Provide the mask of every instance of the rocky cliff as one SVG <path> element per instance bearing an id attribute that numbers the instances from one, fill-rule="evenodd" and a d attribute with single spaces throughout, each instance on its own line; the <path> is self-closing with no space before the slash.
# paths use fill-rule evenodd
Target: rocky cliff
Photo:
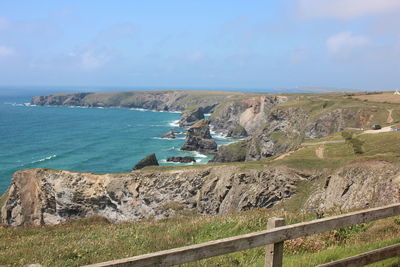
<path id="1" fill-rule="evenodd" d="M 202 107 L 197 107 L 195 108 L 189 109 L 182 112 L 179 122 L 179 127 L 187 127 L 191 126 L 200 120 L 205 119 L 203 109 Z"/>
<path id="2" fill-rule="evenodd" d="M 335 209 L 346 210 L 357 208 L 366 208 L 378 206 L 383 206 L 392 203 L 396 203 L 400 202 L 400 166 L 386 162 L 378 161 L 371 161 L 366 163 L 355 163 L 344 167 L 332 174 L 327 176 L 321 186 L 314 191 L 305 203 L 303 209 L 307 211 L 322 211 Z"/>
<path id="3" fill-rule="evenodd" d="M 243 159 L 246 161 L 255 161 L 290 151 L 295 149 L 306 139 L 312 139 L 327 136 L 336 132 L 342 131 L 347 128 L 369 128 L 373 123 L 381 124 L 386 122 L 388 112 L 386 108 L 382 106 L 372 106 L 367 103 L 337 97 L 329 99 L 318 98 L 292 99 L 288 101 L 284 98 L 259 97 L 251 99 L 257 103 L 265 103 L 262 105 L 256 105 L 251 108 L 245 108 L 247 102 L 243 101 L 236 105 L 232 103 L 228 104 L 221 104 L 224 108 L 218 107 L 211 118 L 211 124 L 214 130 L 224 132 L 224 127 L 230 128 L 238 124 L 246 129 L 247 132 L 251 133 L 251 137 L 242 142 L 240 153 L 246 153 L 246 157 L 235 157 L 231 155 L 237 151 L 237 146 L 227 146 L 220 150 L 214 160 L 214 162 L 227 162 L 230 158 L 237 159 Z M 228 108 L 233 106 L 241 107 L 234 111 Z M 265 108 L 255 108 L 261 106 Z M 226 111 L 221 113 L 221 109 Z M 243 120 L 245 116 L 248 120 Z M 253 125 L 258 127 L 248 127 Z"/>
<path id="4" fill-rule="evenodd" d="M 174 215 L 176 209 L 186 209 L 205 214 L 221 214 L 233 211 L 244 210 L 256 207 L 271 207 L 276 203 L 291 196 L 295 191 L 295 182 L 306 179 L 294 171 L 284 168 L 244 171 L 234 167 L 211 167 L 204 168 L 168 171 L 164 172 L 156 171 L 137 171 L 127 174 L 114 174 L 98 175 L 87 173 L 81 173 L 40 169 L 22 170 L 15 173 L 13 177 L 13 182 L 7 193 L 7 198 L 1 210 L 1 222 L 8 225 L 29 225 L 56 224 L 72 218 L 81 218 L 95 215 L 105 217 L 112 221 L 129 221 L 150 218 L 162 218 Z"/>
<path id="5" fill-rule="evenodd" d="M 182 111 L 193 106 L 202 107 L 205 113 L 211 112 L 217 104 L 221 103 L 225 99 L 235 96 L 236 97 L 241 97 L 249 94 L 234 92 L 217 92 L 195 91 L 143 91 L 121 92 L 93 93 L 83 93 L 57 94 L 45 96 L 40 96 L 34 97 L 31 101 L 31 105 L 52 106 L 70 106 L 93 107 L 111 107 L 134 108 L 138 108 L 161 111 Z"/>
<path id="6" fill-rule="evenodd" d="M 284 167 L 266 167 L 245 169 L 239 166 L 214 166 L 178 169 L 166 171 L 148 170 L 141 170 L 125 174 L 107 174 L 101 175 L 43 169 L 20 170 L 14 174 L 12 184 L 6 194 L 6 198 L 1 209 L 1 223 L 14 226 L 27 225 L 57 224 L 72 218 L 81 218 L 91 216 L 102 216 L 115 222 L 174 216 L 178 210 L 186 210 L 206 214 L 220 214 L 254 208 L 268 208 L 289 199 L 299 191 L 298 185 L 309 180 L 323 185 L 312 191 L 302 209 L 310 211 L 320 211 L 334 208 L 345 209 L 359 207 L 384 205 L 400 201 L 400 168 L 398 164 L 382 162 L 365 162 L 349 165 L 331 172 L 321 171 L 301 171 Z"/>

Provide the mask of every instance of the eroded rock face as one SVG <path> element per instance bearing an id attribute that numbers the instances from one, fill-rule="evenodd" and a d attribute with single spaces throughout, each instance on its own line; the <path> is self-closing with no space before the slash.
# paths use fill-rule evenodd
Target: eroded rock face
<path id="1" fill-rule="evenodd" d="M 133 170 L 138 170 L 143 168 L 147 166 L 158 166 L 159 164 L 155 154 L 154 153 L 147 156 L 136 164 L 132 169 Z"/>
<path id="2" fill-rule="evenodd" d="M 202 107 L 198 107 L 196 108 L 182 112 L 179 122 L 179 127 L 187 127 L 191 126 L 200 120 L 204 119 L 204 114 L 203 109 Z"/>
<path id="3" fill-rule="evenodd" d="M 0 210 L 0 223 L 14 226 L 27 225 L 57 224 L 72 218 L 82 218 L 90 216 L 102 216 L 113 222 L 139 220 L 153 217 L 160 218 L 173 216 L 177 213 L 173 207 L 179 206 L 180 209 L 195 211 L 202 214 L 222 214 L 254 208 L 264 208 L 271 207 L 293 196 L 298 190 L 297 186 L 299 182 L 309 180 L 320 181 L 321 187 L 313 190 L 303 207 L 306 211 L 320 211 L 335 209 L 341 210 L 388 205 L 400 202 L 400 165 L 378 162 L 363 162 L 349 165 L 331 173 L 319 172 L 306 173 L 283 167 L 270 167 L 243 170 L 242 168 L 233 166 L 215 166 L 165 171 L 149 171 L 141 170 L 127 174 L 106 174 L 102 175 L 42 169 L 33 169 L 17 171 L 14 175 L 12 184 L 7 192 L 7 198 Z"/>
<path id="4" fill-rule="evenodd" d="M 400 167 L 396 165 L 384 162 L 373 161 L 365 163 L 355 163 L 342 168 L 333 174 L 326 177 L 322 187 L 317 189 L 306 202 L 304 209 L 308 211 L 341 210 L 347 210 L 357 208 L 366 208 L 386 205 L 400 202 Z"/>
<path id="5" fill-rule="evenodd" d="M 193 151 L 197 151 L 203 153 L 215 153 L 217 150 L 217 145 L 215 141 L 211 136 L 210 131 L 208 124 L 208 121 L 203 119 L 199 121 L 190 127 L 187 132 L 186 139 L 184 145 L 180 148 L 183 150 Z"/>
<path id="6" fill-rule="evenodd" d="M 204 214 L 222 214 L 234 211 L 245 210 L 257 207 L 270 207 L 295 193 L 296 182 L 304 180 L 302 176 L 291 170 L 284 168 L 278 168 L 244 171 L 234 167 L 216 167 L 166 171 L 138 171 L 127 174 L 109 174 L 101 175 L 41 169 L 20 170 L 13 175 L 13 182 L 8 192 L 8 198 L 1 210 L 1 223 L 14 226 L 25 225 L 58 224 L 72 218 L 81 218 L 91 216 L 102 216 L 112 221 L 130 221 L 144 219 L 153 217 L 158 218 L 173 216 L 176 212 L 170 207 L 175 205 Z"/>

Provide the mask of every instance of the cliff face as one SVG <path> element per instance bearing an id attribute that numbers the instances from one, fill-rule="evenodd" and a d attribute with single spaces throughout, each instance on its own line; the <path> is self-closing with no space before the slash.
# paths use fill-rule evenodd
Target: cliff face
<path id="1" fill-rule="evenodd" d="M 287 103 L 271 105 L 264 105 L 264 109 L 261 113 L 262 115 L 253 116 L 257 122 L 258 128 L 253 128 L 251 137 L 241 142 L 246 154 L 245 161 L 255 161 L 296 149 L 305 139 L 311 139 L 323 137 L 350 128 L 362 128 L 369 127 L 375 119 L 379 123 L 383 123 L 386 118 L 381 118 L 380 122 L 378 120 L 386 110 L 361 105 L 357 106 L 341 107 L 340 103 L 327 104 L 322 101 L 311 101 L 300 105 Z M 243 159 L 243 157 L 231 157 L 229 146 L 220 150 L 214 160 L 214 162 L 228 162 L 230 158 L 239 159 Z M 211 123 L 221 120 L 216 118 L 219 111 L 218 107 Z M 237 119 L 244 116 L 239 114 L 230 117 Z M 283 103 L 279 101 L 275 103 Z"/>
<path id="2" fill-rule="evenodd" d="M 365 208 L 377 206 L 383 206 L 392 203 L 396 203 L 400 202 L 400 169 L 398 165 L 382 162 L 370 162 L 366 163 L 358 163 L 347 166 L 326 177 L 322 187 L 318 188 L 309 198 L 304 206 L 304 210 L 320 211 L 336 209 L 345 210 L 356 208 Z"/>
<path id="3" fill-rule="evenodd" d="M 257 97 L 251 97 L 243 99 L 222 102 L 216 109 L 210 119 L 210 123 L 214 130 L 221 133 L 228 134 L 233 129 L 238 126 L 243 127 L 247 133 L 252 134 L 265 122 L 265 114 L 273 107 L 288 100 L 287 97 L 281 96 L 259 96 Z"/>
<path id="4" fill-rule="evenodd" d="M 334 208 L 342 209 L 371 207 L 400 202 L 400 165 L 378 162 L 366 162 L 346 166 L 328 175 L 324 172 L 307 173 L 283 167 L 270 167 L 244 170 L 240 167 L 228 166 L 215 166 L 165 171 L 140 170 L 127 174 L 109 174 L 101 175 L 41 169 L 22 170 L 15 173 L 11 187 L 7 192 L 7 198 L 1 210 L 1 223 L 14 226 L 27 225 L 57 224 L 72 218 L 81 218 L 95 215 L 103 216 L 112 221 L 127 221 L 174 216 L 178 210 L 189 210 L 204 214 L 218 214 L 255 208 L 269 208 L 297 194 L 299 181 L 321 181 L 322 186 L 311 193 L 303 207 L 306 211 L 322 211 Z"/>
<path id="5" fill-rule="evenodd" d="M 160 218 L 173 216 L 177 209 L 193 210 L 205 214 L 221 214 L 233 211 L 245 210 L 256 207 L 270 207 L 295 193 L 296 182 L 306 179 L 294 171 L 283 168 L 243 171 L 238 168 L 225 166 L 204 168 L 179 170 L 163 172 L 157 171 L 137 171 L 127 174 L 112 174 L 100 175 L 41 169 L 22 170 L 15 173 L 13 177 L 13 182 L 7 193 L 8 197 L 1 211 L 1 223 L 14 226 L 25 225 L 56 224 L 71 218 L 80 218 L 96 215 L 103 216 L 112 221 L 128 221 L 144 219 L 153 217 Z"/>

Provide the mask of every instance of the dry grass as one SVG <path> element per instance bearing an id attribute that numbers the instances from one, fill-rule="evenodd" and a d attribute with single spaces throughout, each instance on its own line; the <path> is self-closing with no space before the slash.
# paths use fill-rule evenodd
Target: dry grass
<path id="1" fill-rule="evenodd" d="M 387 93 L 383 94 L 379 94 L 365 95 L 353 96 L 353 98 L 364 100 L 372 102 L 379 102 L 396 103 L 396 104 L 400 103 L 400 95 L 393 95 L 393 93 Z"/>

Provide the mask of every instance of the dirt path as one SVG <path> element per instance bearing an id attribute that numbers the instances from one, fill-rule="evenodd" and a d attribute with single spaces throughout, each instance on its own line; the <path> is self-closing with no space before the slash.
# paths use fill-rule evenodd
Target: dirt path
<path id="1" fill-rule="evenodd" d="M 318 147 L 315 151 L 317 157 L 321 159 L 324 159 L 324 152 L 325 148 L 324 145 L 322 145 Z"/>
<path id="2" fill-rule="evenodd" d="M 391 126 L 386 126 L 388 127 L 383 127 L 382 129 L 376 130 L 367 130 L 362 133 L 372 134 L 375 134 L 384 132 L 388 132 L 391 131 Z"/>
<path id="3" fill-rule="evenodd" d="M 394 119 L 393 121 L 392 115 L 393 109 L 388 109 L 389 114 L 388 115 L 387 119 L 387 123 L 393 123 Z"/>
<path id="4" fill-rule="evenodd" d="M 300 145 L 305 146 L 321 145 L 327 144 L 330 144 L 345 143 L 345 140 L 333 140 L 331 141 L 324 141 L 312 143 L 303 143 Z"/>

